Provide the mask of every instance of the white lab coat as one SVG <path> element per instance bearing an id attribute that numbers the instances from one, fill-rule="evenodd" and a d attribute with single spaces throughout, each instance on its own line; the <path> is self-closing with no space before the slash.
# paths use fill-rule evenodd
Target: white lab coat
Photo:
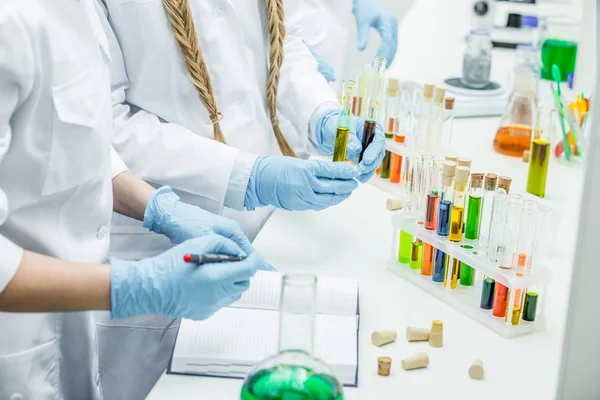
<path id="1" fill-rule="evenodd" d="M 111 71 L 115 124 L 114 146 L 133 173 L 155 186 L 168 185 L 174 188 L 184 201 L 238 220 L 250 239 L 254 238 L 272 211 L 270 206 L 251 212 L 223 209 L 229 181 L 236 161 L 252 159 L 256 155 L 280 155 L 266 105 L 266 91 L 269 51 L 264 0 L 190 0 L 201 49 L 210 73 L 219 110 L 224 116 L 221 126 L 228 145 L 213 141 L 213 129 L 206 111 L 188 77 L 161 0 L 97 0 L 104 6 L 110 25 L 105 26 L 111 49 Z M 102 383 L 107 396 L 118 399 L 143 398 L 167 365 L 174 341 L 178 322 L 161 340 L 162 330 L 170 319 L 149 315 L 115 322 L 105 314 L 98 325 Z M 318 71 L 316 62 L 302 41 L 302 33 L 299 24 L 302 1 L 286 2 L 286 33 L 277 108 L 281 129 L 298 156 L 307 158 L 309 125 L 316 122 L 315 112 L 320 107 L 337 107 L 337 98 Z M 156 254 L 172 246 L 166 238 L 147 232 L 138 221 L 115 215 L 111 229 L 111 253 L 126 258 L 140 258 Z"/>
<path id="2" fill-rule="evenodd" d="M 344 72 L 346 63 L 346 54 L 348 50 L 348 41 L 350 37 L 350 26 L 355 20 L 352 14 L 352 0 L 304 0 L 304 5 L 301 17 L 303 28 L 303 36 L 306 43 L 315 49 L 318 54 L 328 61 L 334 70 L 336 81 L 330 84 L 336 94 L 340 93 L 342 79 L 353 78 L 344 76 Z"/>
<path id="3" fill-rule="evenodd" d="M 109 228 L 112 206 L 111 173 L 111 117 L 107 47 L 101 31 L 92 31 L 80 4 L 72 0 L 3 0 L 0 4 L 0 190 L 7 196 L 0 214 L 6 216 L 6 221 L 0 221 L 0 293 L 8 285 L 20 264 L 24 249 L 70 261 L 99 263 L 105 260 L 109 244 Z M 67 313 L 0 313 L 0 399 L 37 399 L 42 400 L 75 399 L 101 399 L 102 395 L 99 381 L 96 339 L 93 315 L 88 312 Z M 94 6 L 89 0 L 80 0 L 81 5 Z M 122 171 L 125 167 L 118 163 L 114 166 Z"/>

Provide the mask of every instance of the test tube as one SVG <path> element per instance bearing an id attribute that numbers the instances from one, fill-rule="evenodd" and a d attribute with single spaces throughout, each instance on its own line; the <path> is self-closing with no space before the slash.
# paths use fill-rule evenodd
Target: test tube
<path id="1" fill-rule="evenodd" d="M 542 205 L 538 207 L 538 214 L 536 232 L 534 240 L 531 261 L 531 267 L 538 265 L 547 257 L 547 253 L 550 240 L 549 240 L 551 229 L 551 217 L 552 211 L 551 207 Z"/>
<path id="2" fill-rule="evenodd" d="M 429 120 L 431 115 L 435 85 L 431 84 L 425 84 L 423 92 L 423 100 L 420 106 L 418 113 L 418 126 L 416 136 L 416 148 L 419 150 L 426 150 L 427 144 L 427 140 L 429 125 Z"/>
<path id="3" fill-rule="evenodd" d="M 465 234 L 465 239 L 471 240 L 475 240 L 479 239 L 480 233 L 481 212 L 483 199 L 483 190 L 482 190 L 484 175 L 483 173 L 473 173 L 471 176 L 471 188 L 469 192 Z"/>
<path id="4" fill-rule="evenodd" d="M 412 102 L 410 92 L 402 90 L 399 97 L 399 118 L 397 126 L 397 130 L 394 134 L 394 141 L 400 143 L 405 143 L 406 137 L 407 135 L 410 136 L 411 119 L 410 120 L 412 109 Z"/>
<path id="5" fill-rule="evenodd" d="M 416 238 L 412 243 L 411 253 L 411 257 L 409 265 L 410 269 L 416 270 L 421 268 L 422 260 L 423 244 L 420 239 Z"/>
<path id="6" fill-rule="evenodd" d="M 379 108 L 382 101 L 382 97 L 385 86 L 385 79 L 386 59 L 382 57 L 377 57 L 373 60 L 369 88 L 369 94 L 367 100 L 366 108 L 367 112 L 364 124 L 362 138 L 362 149 L 359 158 L 359 162 L 361 161 L 365 151 L 372 141 L 374 137 L 379 113 Z"/>
<path id="7" fill-rule="evenodd" d="M 402 179 L 404 183 L 404 203 L 406 208 L 414 211 L 414 165 L 412 157 L 404 157 L 403 160 L 402 175 Z M 401 229 L 399 237 L 399 247 L 398 262 L 402 264 L 409 264 L 411 255 L 413 236 Z"/>
<path id="8" fill-rule="evenodd" d="M 461 286 L 473 286 L 475 277 L 475 270 L 470 266 L 466 264 L 461 262 L 460 265 L 460 282 Z M 473 246 L 466 244 L 461 246 L 466 249 L 471 250 L 473 249 Z"/>
<path id="9" fill-rule="evenodd" d="M 445 108 L 444 113 L 444 118 L 442 130 L 443 130 L 442 135 L 441 142 L 443 150 L 448 150 L 452 148 L 452 133 L 454 117 L 454 111 L 455 97 L 447 97 L 444 104 Z"/>
<path id="10" fill-rule="evenodd" d="M 539 107 L 536 113 L 536 119 L 532 133 L 532 137 L 529 162 L 529 168 L 527 182 L 527 192 L 539 197 L 543 198 L 545 194 L 548 166 L 551 150 L 551 141 L 553 134 L 556 119 L 555 110 L 544 107 Z"/>
<path id="11" fill-rule="evenodd" d="M 453 196 L 451 217 L 450 218 L 450 225 L 449 240 L 453 242 L 459 242 L 462 240 L 464 221 L 464 212 L 466 200 L 466 193 L 468 185 L 469 175 L 469 169 L 465 167 L 457 167 L 455 176 Z"/>
<path id="12" fill-rule="evenodd" d="M 410 234 L 406 232 L 401 230 L 399 237 L 399 247 L 398 262 L 402 264 L 409 264 L 411 260 L 412 242 L 413 238 Z"/>
<path id="13" fill-rule="evenodd" d="M 424 98 L 423 91 L 420 89 L 415 89 L 413 92 L 412 99 L 410 103 L 410 118 L 409 131 L 406 138 L 405 143 L 408 143 L 408 147 L 412 149 L 417 149 L 417 137 L 420 118 L 420 112 L 423 104 Z"/>
<path id="14" fill-rule="evenodd" d="M 505 317 L 509 298 L 509 289 L 501 283 L 496 282 L 495 287 L 492 314 L 497 317 Z"/>
<path id="15" fill-rule="evenodd" d="M 523 206 L 522 201 L 522 196 L 517 194 L 511 194 L 509 197 L 506 222 L 503 239 L 502 240 L 501 251 L 498 256 L 499 262 L 499 268 L 511 270 L 516 264 L 516 249 L 518 237 L 521 214 Z"/>
<path id="16" fill-rule="evenodd" d="M 447 287 L 447 282 L 450 281 L 450 288 L 454 290 L 457 286 L 458 279 L 460 268 L 460 262 L 456 258 L 452 258 L 452 263 L 450 268 L 447 268 L 446 275 L 447 275 L 443 283 L 443 287 Z"/>
<path id="17" fill-rule="evenodd" d="M 482 289 L 482 293 L 480 305 L 480 308 L 487 310 L 492 310 L 494 302 L 495 284 L 495 280 L 489 277 L 484 277 Z"/>
<path id="18" fill-rule="evenodd" d="M 396 79 L 389 79 L 388 84 L 388 91 L 387 108 L 385 130 L 385 137 L 390 139 L 394 137 L 398 129 L 399 119 L 399 81 Z"/>
<path id="19" fill-rule="evenodd" d="M 419 210 L 419 222 L 424 222 L 425 219 L 426 209 L 427 194 L 431 193 L 430 192 L 431 182 L 431 174 L 433 170 L 430 168 L 433 166 L 434 156 L 425 154 L 421 156 L 421 173 L 419 177 L 420 179 L 419 190 L 417 194 L 419 201 L 418 212 Z"/>
<path id="20" fill-rule="evenodd" d="M 444 199 L 449 200 L 451 199 L 453 181 L 454 179 L 456 167 L 456 163 L 451 161 L 446 161 L 443 163 L 442 180 L 442 190 L 441 199 L 444 200 Z"/>
<path id="21" fill-rule="evenodd" d="M 533 248 L 536 239 L 536 235 L 538 208 L 537 202 L 533 200 L 526 200 L 524 202 L 519 225 L 519 231 L 516 251 L 517 255 L 517 269 L 529 269 L 531 265 Z"/>
<path id="22" fill-rule="evenodd" d="M 352 102 L 356 85 L 355 81 L 349 80 L 344 80 L 342 86 L 341 103 L 339 111 L 338 124 L 334 147 L 333 162 L 345 161 L 349 130 L 352 116 L 351 112 Z"/>
<path id="23" fill-rule="evenodd" d="M 442 168 L 438 165 L 433 165 L 430 169 L 430 190 L 427 196 L 425 222 L 425 228 L 429 230 L 435 230 L 437 225 L 437 216 L 440 198 L 442 178 Z M 427 243 L 423 243 L 423 260 L 421 268 L 421 274 L 425 276 L 431 276 L 433 272 L 434 251 L 434 247 Z"/>
<path id="24" fill-rule="evenodd" d="M 439 202 L 436 233 L 440 236 L 448 236 L 449 232 L 451 207 L 452 203 L 448 200 L 443 200 Z M 432 281 L 437 282 L 443 282 L 445 274 L 448 258 L 444 252 L 438 249 L 435 249 L 434 254 L 434 265 L 432 277 Z"/>
<path id="25" fill-rule="evenodd" d="M 497 174 L 493 173 L 487 173 L 484 178 L 483 203 L 481 213 L 480 232 L 487 234 L 489 231 L 491 221 L 492 205 L 494 196 L 498 182 L 498 178 Z M 484 245 L 487 237 L 482 240 L 482 244 Z"/>
<path id="26" fill-rule="evenodd" d="M 369 92 L 369 88 L 370 84 L 372 67 L 371 64 L 366 64 L 360 72 L 359 79 L 359 87 L 357 92 L 358 94 L 358 98 L 356 110 L 353 110 L 353 114 L 357 116 L 364 116 L 365 114 L 367 99 Z"/>
<path id="27" fill-rule="evenodd" d="M 380 177 L 383 179 L 390 179 L 392 153 L 390 151 L 386 150 L 385 151 L 384 157 L 382 161 L 381 168 Z"/>
<path id="28" fill-rule="evenodd" d="M 525 297 L 523 311 L 523 315 L 522 320 L 532 322 L 535 320 L 537 308 L 538 296 L 538 292 L 527 292 Z"/>
<path id="29" fill-rule="evenodd" d="M 488 233 L 488 239 L 486 255 L 487 261 L 495 263 L 499 260 L 499 252 L 501 251 L 502 241 L 504 237 L 504 233 L 506 222 L 506 218 L 508 202 L 508 196 L 504 190 L 505 189 L 497 189 L 493 197 L 493 203 L 491 213 L 491 221 Z"/>
<path id="30" fill-rule="evenodd" d="M 436 153 L 438 152 L 441 139 L 439 136 L 443 124 L 444 112 L 444 98 L 446 89 L 437 87 L 435 90 L 431 110 L 427 132 L 426 146 L 425 151 L 429 153 L 430 152 Z"/>

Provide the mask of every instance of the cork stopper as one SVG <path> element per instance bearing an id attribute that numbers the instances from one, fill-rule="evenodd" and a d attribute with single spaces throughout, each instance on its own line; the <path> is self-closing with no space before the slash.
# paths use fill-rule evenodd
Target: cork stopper
<path id="1" fill-rule="evenodd" d="M 443 321 L 439 320 L 435 320 L 432 322 L 432 326 L 429 341 L 430 346 L 435 347 L 442 347 L 443 345 Z"/>
<path id="2" fill-rule="evenodd" d="M 438 104 L 442 104 L 444 100 L 446 90 L 447 89 L 438 87 L 439 88 L 435 88 L 435 91 L 434 102 Z"/>
<path id="3" fill-rule="evenodd" d="M 470 172 L 469 168 L 460 166 L 456 167 L 455 176 L 455 181 L 458 182 L 463 183 L 468 182 Z"/>
<path id="4" fill-rule="evenodd" d="M 399 90 L 399 80 L 397 79 L 389 79 L 388 84 L 388 95 L 392 97 L 394 97 L 398 96 Z"/>
<path id="5" fill-rule="evenodd" d="M 504 176 L 500 176 L 498 179 L 498 188 L 504 189 L 507 192 L 505 193 L 509 193 L 510 189 L 511 181 L 512 183 L 512 178 Z"/>
<path id="6" fill-rule="evenodd" d="M 468 158 L 459 158 L 458 161 L 458 166 L 461 166 L 466 167 L 470 169 L 471 167 L 472 160 Z"/>
<path id="7" fill-rule="evenodd" d="M 391 367 L 392 359 L 389 357 L 379 357 L 378 360 L 378 374 L 381 376 L 389 376 L 391 371 Z"/>
<path id="8" fill-rule="evenodd" d="M 424 91 L 423 95 L 425 99 L 430 99 L 433 97 L 434 93 L 435 85 L 433 84 L 425 84 L 424 87 Z"/>
<path id="9" fill-rule="evenodd" d="M 477 359 L 471 365 L 468 371 L 469 375 L 471 379 L 480 380 L 484 379 L 484 368 L 483 363 L 481 360 Z"/>
<path id="10" fill-rule="evenodd" d="M 484 173 L 472 173 L 471 176 L 471 187 L 474 188 L 481 188 L 483 187 Z"/>
<path id="11" fill-rule="evenodd" d="M 452 110 L 454 109 L 455 99 L 454 97 L 447 97 L 445 100 L 445 109 L 448 110 Z"/>
<path id="12" fill-rule="evenodd" d="M 447 161 L 451 161 L 455 163 L 458 163 L 458 156 L 454 154 L 449 154 L 445 156 L 445 160 Z"/>
<path id="13" fill-rule="evenodd" d="M 456 163 L 451 161 L 445 161 L 443 164 L 443 173 L 442 171 L 443 185 L 446 186 L 451 186 L 454 178 L 456 167 Z"/>
<path id="14" fill-rule="evenodd" d="M 497 185 L 498 179 L 498 178 L 497 174 L 492 173 L 488 173 L 485 177 L 485 186 L 486 190 L 495 190 Z"/>

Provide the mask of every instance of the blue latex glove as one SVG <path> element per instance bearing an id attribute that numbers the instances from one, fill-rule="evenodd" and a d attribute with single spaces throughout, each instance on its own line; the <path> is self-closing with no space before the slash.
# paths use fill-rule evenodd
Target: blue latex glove
<path id="1" fill-rule="evenodd" d="M 178 244 L 190 239 L 216 233 L 232 240 L 248 255 L 256 252 L 237 221 L 213 214 L 195 206 L 181 202 L 179 198 L 170 187 L 164 186 L 153 193 L 147 204 L 144 216 L 144 227 L 158 234 L 163 234 L 169 238 L 172 243 Z M 276 270 L 269 264 L 265 264 L 267 270 Z"/>
<path id="2" fill-rule="evenodd" d="M 367 45 L 370 27 L 376 28 L 381 38 L 381 44 L 376 56 L 387 58 L 388 67 L 391 65 L 396 53 L 398 36 L 397 32 L 398 26 L 398 19 L 392 14 L 381 4 L 379 0 L 353 0 L 353 13 L 355 16 L 357 25 L 358 47 L 358 51 L 364 51 Z"/>
<path id="3" fill-rule="evenodd" d="M 352 117 L 346 153 L 346 158 L 351 161 L 358 164 L 358 168 L 360 175 L 357 179 L 361 182 L 366 182 L 373 176 L 377 168 L 380 166 L 385 154 L 385 138 L 382 126 L 378 122 L 373 140 L 364 153 L 362 161 L 358 163 L 358 159 L 363 147 L 361 143 L 364 123 L 364 118 L 360 117 Z M 328 154 L 333 154 L 339 116 L 339 112 L 335 110 L 327 110 L 321 116 L 317 122 L 316 127 L 316 133 L 317 146 L 322 151 Z"/>
<path id="4" fill-rule="evenodd" d="M 347 163 L 337 163 L 314 160 L 302 160 L 290 157 L 270 156 L 257 159 L 250 176 L 245 198 L 245 208 L 250 211 L 269 204 L 285 210 L 321 210 L 337 204 L 349 197 L 351 193 L 358 185 L 355 179 L 359 174 L 358 169 Z"/>
<path id="5" fill-rule="evenodd" d="M 318 70 L 325 78 L 329 82 L 334 82 L 336 79 L 334 70 L 327 60 L 326 60 L 311 46 L 306 43 L 305 44 L 317 62 L 318 64 Z"/>
<path id="6" fill-rule="evenodd" d="M 111 318 L 122 318 L 145 314 L 157 314 L 198 320 L 207 318 L 221 308 L 239 299 L 249 286 L 249 280 L 264 263 L 262 257 L 255 252 L 242 261 L 225 263 L 197 265 L 184 262 L 182 257 L 188 253 L 201 255 L 210 254 L 244 255 L 243 251 L 233 241 L 218 235 L 213 234 L 208 236 L 187 241 L 155 257 L 134 261 L 110 258 L 111 290 Z"/>

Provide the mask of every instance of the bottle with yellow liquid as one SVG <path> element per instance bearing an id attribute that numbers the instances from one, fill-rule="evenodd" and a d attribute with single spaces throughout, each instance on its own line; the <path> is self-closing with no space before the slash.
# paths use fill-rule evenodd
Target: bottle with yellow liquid
<path id="1" fill-rule="evenodd" d="M 531 68 L 517 67 L 514 76 L 513 89 L 494 140 L 494 148 L 496 152 L 506 155 L 516 157 L 522 157 L 524 151 L 530 149 L 532 127 L 537 105 L 535 92 L 536 86 L 536 77 Z"/>
<path id="2" fill-rule="evenodd" d="M 538 109 L 536 116 L 535 126 L 532 133 L 531 140 L 531 147 L 529 161 L 529 169 L 527 183 L 527 192 L 542 198 L 545 196 L 545 190 L 547 178 L 549 160 L 551 152 L 551 142 L 554 130 L 556 119 L 556 115 L 553 109 L 543 107 Z"/>
<path id="3" fill-rule="evenodd" d="M 352 115 L 351 111 L 355 86 L 355 82 L 350 80 L 343 81 L 342 92 L 340 102 L 340 106 L 338 124 L 334 148 L 333 162 L 345 161 L 346 157 L 346 153 L 349 131 Z"/>

